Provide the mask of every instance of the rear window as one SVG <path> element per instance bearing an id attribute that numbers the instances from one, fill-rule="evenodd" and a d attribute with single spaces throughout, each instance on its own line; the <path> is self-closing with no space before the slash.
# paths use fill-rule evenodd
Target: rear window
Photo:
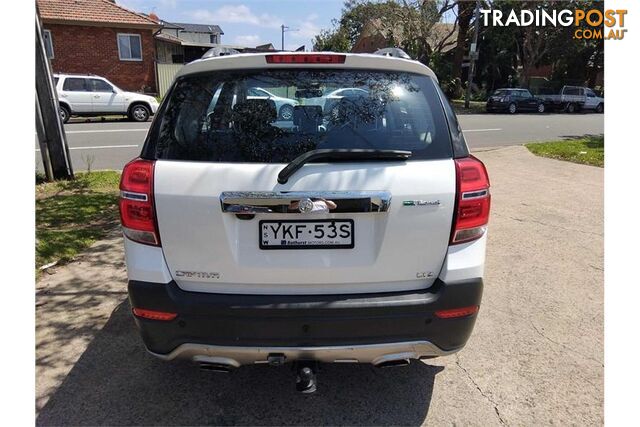
<path id="1" fill-rule="evenodd" d="M 388 149 L 413 151 L 412 160 L 452 158 L 450 136 L 433 78 L 406 73 L 358 70 L 291 70 L 221 71 L 183 77 L 176 82 L 160 119 L 156 121 L 144 151 L 145 157 L 158 159 L 219 162 L 285 163 L 308 151 L 315 149 Z"/>

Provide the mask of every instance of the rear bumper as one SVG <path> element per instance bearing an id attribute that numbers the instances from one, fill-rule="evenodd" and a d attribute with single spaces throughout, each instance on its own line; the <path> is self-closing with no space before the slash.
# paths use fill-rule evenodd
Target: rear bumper
<path id="1" fill-rule="evenodd" d="M 480 306 L 483 283 L 481 278 L 446 284 L 438 279 L 428 290 L 372 294 L 340 295 L 244 295 L 212 294 L 183 291 L 173 282 L 164 284 L 129 280 L 129 294 L 132 307 L 178 313 L 175 319 L 167 322 L 134 317 L 147 349 L 162 359 L 188 359 L 236 366 L 255 363 L 266 363 L 270 354 L 283 354 L 287 361 L 305 359 L 333 362 L 381 363 L 388 360 L 407 359 L 445 355 L 459 350 L 464 346 L 474 327 L 476 315 L 442 320 L 434 315 L 435 311 L 476 305 Z"/>

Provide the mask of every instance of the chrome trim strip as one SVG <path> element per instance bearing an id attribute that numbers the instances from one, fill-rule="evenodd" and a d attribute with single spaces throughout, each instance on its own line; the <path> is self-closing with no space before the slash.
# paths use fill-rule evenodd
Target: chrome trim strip
<path id="1" fill-rule="evenodd" d="M 137 201 L 146 201 L 149 199 L 148 198 L 147 194 L 142 193 L 138 193 L 120 190 L 120 197 L 124 199 L 132 200 Z"/>
<path id="2" fill-rule="evenodd" d="M 489 195 L 489 189 L 483 189 L 485 190 L 481 190 L 466 192 L 462 193 L 462 199 L 465 200 L 469 200 L 481 198 L 485 197 Z"/>
<path id="3" fill-rule="evenodd" d="M 387 191 L 307 191 L 275 192 L 229 192 L 221 192 L 220 199 L 222 211 L 235 214 L 254 214 L 258 213 L 281 214 L 300 214 L 299 210 L 291 207 L 293 203 L 297 203 L 305 199 L 309 199 L 313 201 L 323 200 L 335 204 L 334 208 L 329 208 L 329 213 L 382 213 L 388 211 L 391 201 L 391 193 Z"/>
<path id="4" fill-rule="evenodd" d="M 225 364 L 235 368 L 244 365 L 268 363 L 269 354 L 284 354 L 286 362 L 303 359 L 329 363 L 370 363 L 375 365 L 390 361 L 406 359 L 417 359 L 421 357 L 433 357 L 449 355 L 458 351 L 463 347 L 446 352 L 427 340 L 407 342 L 344 346 L 298 347 L 246 347 L 222 346 L 186 343 L 181 345 L 168 354 L 159 354 L 148 351 L 153 355 L 167 361 L 178 359 L 200 362 Z"/>

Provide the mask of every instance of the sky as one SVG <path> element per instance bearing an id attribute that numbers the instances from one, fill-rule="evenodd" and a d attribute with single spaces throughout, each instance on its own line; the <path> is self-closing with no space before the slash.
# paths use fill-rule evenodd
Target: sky
<path id="1" fill-rule="evenodd" d="M 298 31 L 285 32 L 285 49 L 294 50 L 304 44 L 307 50 L 311 50 L 313 37 L 323 29 L 332 28 L 331 20 L 340 16 L 344 0 L 241 0 L 237 1 L 203 0 L 116 0 L 117 4 L 138 12 L 147 13 L 154 12 L 160 19 L 170 22 L 181 22 L 218 25 L 223 29 L 222 44 L 241 45 L 251 47 L 271 42 L 279 50 L 281 46 L 281 25 L 283 24 Z"/>

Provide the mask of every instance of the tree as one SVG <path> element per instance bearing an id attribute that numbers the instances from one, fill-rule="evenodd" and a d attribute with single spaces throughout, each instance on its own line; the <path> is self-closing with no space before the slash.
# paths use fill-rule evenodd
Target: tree
<path id="1" fill-rule="evenodd" d="M 341 27 L 333 30 L 321 30 L 320 34 L 315 36 L 313 44 L 313 50 L 318 51 L 347 52 L 351 50 L 350 40 Z"/>
<path id="2" fill-rule="evenodd" d="M 475 8 L 475 1 L 471 0 L 457 2 L 458 22 L 458 30 L 456 42 L 456 46 L 453 58 L 452 69 L 452 78 L 461 77 L 462 64 L 464 56 L 468 51 L 468 46 L 467 42 L 470 38 L 469 31 Z"/>
<path id="3" fill-rule="evenodd" d="M 524 86 L 528 86 L 534 69 L 543 65 L 551 65 L 553 70 L 553 78 L 565 81 L 570 80 L 578 82 L 593 84 L 598 73 L 602 69 L 604 46 L 602 40 L 586 40 L 574 39 L 575 27 L 550 26 L 538 27 L 533 25 L 526 27 L 508 27 L 492 26 L 484 27 L 481 33 L 481 53 L 479 63 L 481 75 L 491 88 L 505 83 L 510 75 L 518 74 L 519 83 Z M 553 0 L 537 1 L 495 0 L 488 3 L 489 7 L 503 11 L 504 18 L 513 10 L 519 15 L 521 10 L 543 9 L 548 10 L 604 8 L 602 2 L 594 0 L 577 0 L 565 1 Z"/>
<path id="4" fill-rule="evenodd" d="M 442 21 L 443 15 L 453 10 L 456 4 L 455 0 L 403 0 L 399 1 L 389 0 L 376 2 L 359 0 L 346 0 L 344 6 L 340 20 L 333 20 L 333 30 L 324 30 L 314 40 L 314 50 L 327 50 L 350 51 L 353 47 L 367 24 L 374 22 L 377 29 L 386 40 L 388 46 L 400 47 L 412 57 L 428 65 L 434 55 L 453 45 L 456 41 L 454 34 L 458 28 L 456 23 L 444 33 L 436 30 L 435 26 Z"/>
<path id="5" fill-rule="evenodd" d="M 357 0 L 346 0 L 343 7 L 341 18 L 332 20 L 333 28 L 329 30 L 322 30 L 320 34 L 315 37 L 314 44 L 314 50 L 323 51 L 331 50 L 335 51 L 346 52 L 350 51 L 356 43 L 366 24 L 374 20 L 385 21 L 389 20 L 393 18 L 391 11 L 396 8 L 400 7 L 399 3 L 393 0 L 389 0 L 382 2 L 376 2 Z"/>
<path id="6" fill-rule="evenodd" d="M 431 62 L 432 57 L 441 53 L 446 48 L 453 46 L 456 41 L 454 35 L 457 30 L 457 20 L 448 28 L 441 30 L 435 27 L 441 22 L 444 15 L 455 8 L 456 2 L 452 0 L 402 0 L 402 6 L 392 11 L 394 19 L 385 23 L 389 32 L 393 33 L 393 28 L 399 25 L 402 29 L 402 38 L 400 45 L 411 57 L 427 65 Z"/>

